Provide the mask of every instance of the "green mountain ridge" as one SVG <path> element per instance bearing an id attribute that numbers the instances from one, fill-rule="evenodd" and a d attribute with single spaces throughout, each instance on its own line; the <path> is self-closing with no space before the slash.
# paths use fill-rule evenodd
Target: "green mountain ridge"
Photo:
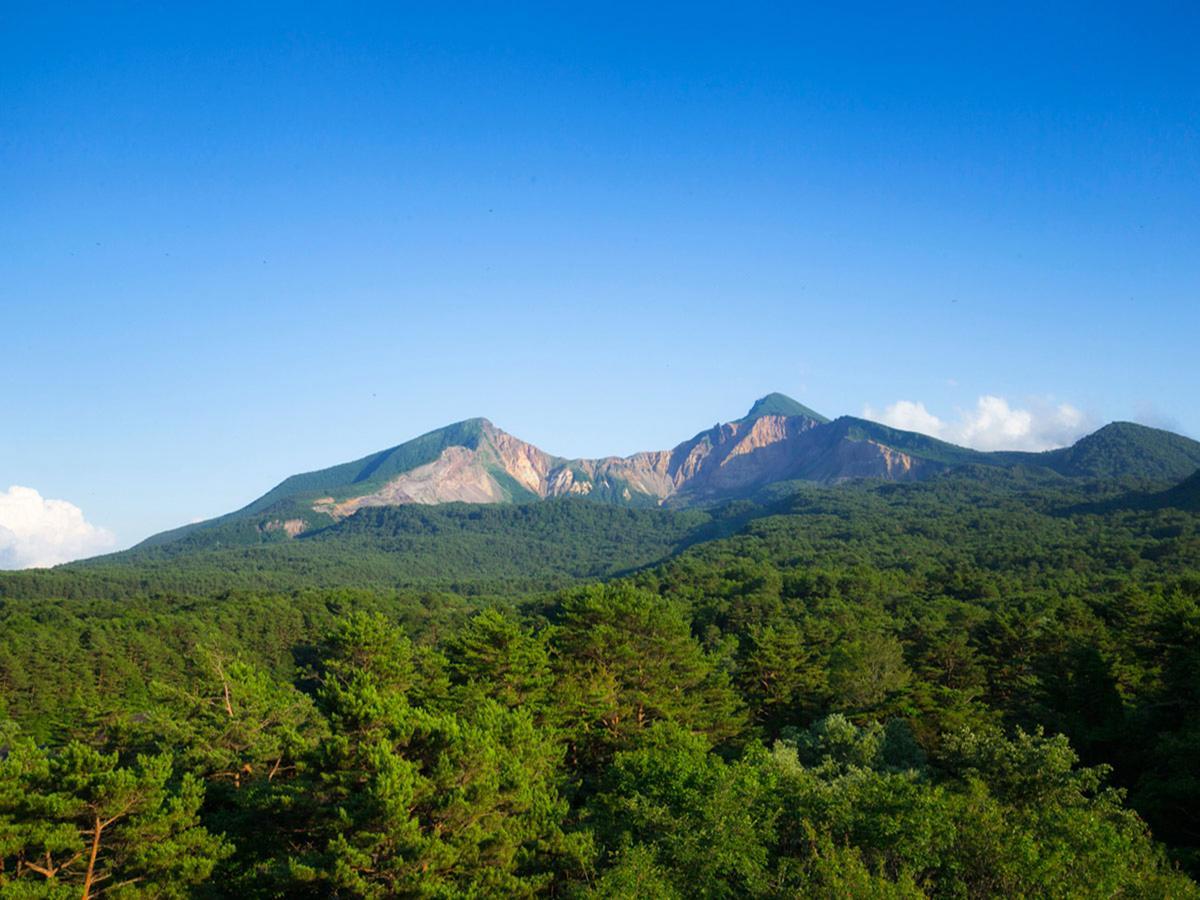
<path id="1" fill-rule="evenodd" d="M 776 391 L 761 398 L 754 403 L 748 413 L 741 421 L 746 421 L 765 416 L 801 416 L 809 418 L 823 424 L 830 422 L 828 418 L 787 396 Z"/>
<path id="2" fill-rule="evenodd" d="M 1045 454 L 1046 466 L 1066 476 L 1114 478 L 1130 476 L 1160 481 L 1177 481 L 1200 466 L 1200 443 L 1178 434 L 1129 422 L 1114 422 L 1081 439 L 1072 446 L 1050 451 Z"/>
<path id="3" fill-rule="evenodd" d="M 135 547 L 135 551 L 171 545 L 180 553 L 210 547 L 271 543 L 326 529 L 366 508 L 458 502 L 517 504 L 557 498 L 582 499 L 629 507 L 704 508 L 751 496 L 776 483 L 811 482 L 830 484 L 853 480 L 918 481 L 966 467 L 1039 469 L 1061 477 L 1138 481 L 1163 487 L 1200 469 L 1200 442 L 1172 433 L 1127 422 L 1113 422 L 1068 447 L 1042 452 L 982 452 L 850 415 L 831 420 L 782 394 L 772 393 L 755 402 L 745 417 L 700 433 L 671 450 L 640 453 L 629 457 L 569 460 L 545 452 L 506 433 L 484 418 L 464 420 L 354 461 L 290 477 L 244 507 L 222 517 L 157 534 Z"/>

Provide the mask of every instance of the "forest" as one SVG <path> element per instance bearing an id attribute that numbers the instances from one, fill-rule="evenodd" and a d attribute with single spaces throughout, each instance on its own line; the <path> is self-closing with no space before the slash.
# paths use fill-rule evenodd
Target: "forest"
<path id="1" fill-rule="evenodd" d="M 1016 468 L 960 471 L 921 484 L 777 485 L 757 496 L 704 511 L 620 510 L 574 499 L 521 506 L 364 510 L 332 531 L 302 540 L 167 550 L 0 576 L 0 897 L 1200 897 L 1200 515 L 1193 492 L 1131 479 L 1076 479 Z"/>

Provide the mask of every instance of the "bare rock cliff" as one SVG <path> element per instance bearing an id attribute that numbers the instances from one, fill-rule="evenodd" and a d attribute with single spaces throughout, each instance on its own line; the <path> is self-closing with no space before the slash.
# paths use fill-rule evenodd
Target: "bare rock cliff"
<path id="1" fill-rule="evenodd" d="M 350 499 L 321 498 L 311 508 L 341 519 L 364 507 L 454 502 L 491 503 L 547 497 L 596 496 L 613 502 L 684 505 L 730 497 L 779 480 L 798 479 L 831 482 L 857 478 L 911 480 L 925 475 L 928 463 L 871 440 L 856 440 L 807 415 L 762 414 L 719 425 L 667 451 L 647 451 L 628 456 L 569 460 L 551 455 L 485 421 L 476 447 L 449 446 L 433 461 L 396 476 L 381 487 Z"/>

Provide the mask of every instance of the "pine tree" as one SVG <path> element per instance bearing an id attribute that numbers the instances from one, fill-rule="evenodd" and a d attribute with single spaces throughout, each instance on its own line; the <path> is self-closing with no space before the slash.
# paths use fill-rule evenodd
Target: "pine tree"
<path id="1" fill-rule="evenodd" d="M 140 756 L 132 765 L 120 765 L 116 754 L 105 755 L 76 742 L 50 753 L 25 738 L 14 743 L 0 764 L 0 893 L 63 893 L 86 900 L 106 893 L 130 897 L 187 897 L 190 887 L 204 882 L 232 847 L 199 825 L 198 814 L 204 794 L 202 782 L 190 775 L 175 780 L 170 755 Z"/>

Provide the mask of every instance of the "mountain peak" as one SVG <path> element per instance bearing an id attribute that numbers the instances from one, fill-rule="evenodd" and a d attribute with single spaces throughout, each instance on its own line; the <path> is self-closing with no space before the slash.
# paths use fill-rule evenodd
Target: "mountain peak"
<path id="1" fill-rule="evenodd" d="M 799 480 L 831 484 L 854 479 L 921 480 L 960 466 L 1031 467 L 1049 470 L 1069 478 L 1133 478 L 1165 484 L 1177 482 L 1200 469 L 1200 441 L 1129 423 L 1112 423 L 1070 447 L 1042 452 L 982 452 L 846 415 L 833 422 L 783 394 L 773 392 L 757 400 L 744 418 L 699 434 L 669 450 L 642 452 L 631 456 L 569 459 L 553 456 L 505 432 L 483 417 L 463 420 L 350 462 L 291 476 L 242 509 L 205 523 L 198 523 L 148 538 L 144 545 L 219 543 L 237 538 L 251 544 L 317 531 L 367 508 L 408 505 L 525 503 L 548 498 L 570 497 L 634 507 L 697 506 L 750 496 L 765 485 Z M 1166 499 L 1194 504 L 1199 475 Z"/>
<path id="2" fill-rule="evenodd" d="M 757 400 L 742 421 L 750 420 L 765 416 L 803 416 L 824 424 L 829 421 L 826 417 L 801 404 L 797 401 L 781 393 L 773 392 Z"/>
<path id="3" fill-rule="evenodd" d="M 1132 476 L 1163 481 L 1178 481 L 1196 470 L 1200 463 L 1200 443 L 1178 434 L 1134 423 L 1117 421 L 1108 424 L 1070 446 L 1047 452 L 1045 459 L 1059 474 L 1105 478 Z"/>

